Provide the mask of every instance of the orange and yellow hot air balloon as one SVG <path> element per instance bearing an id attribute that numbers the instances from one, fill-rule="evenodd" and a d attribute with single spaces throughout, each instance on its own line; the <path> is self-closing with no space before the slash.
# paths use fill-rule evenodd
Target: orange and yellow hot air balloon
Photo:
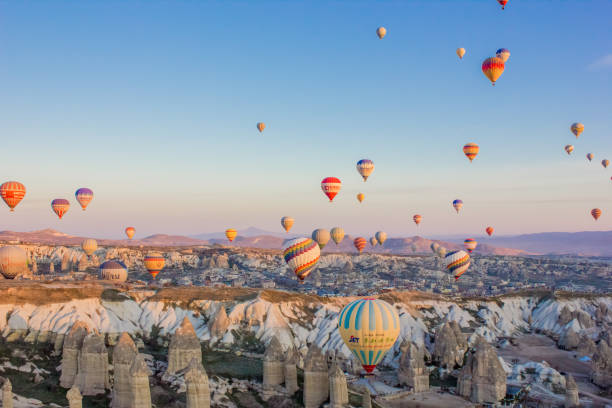
<path id="1" fill-rule="evenodd" d="M 159 272 L 164 268 L 165 264 L 165 259 L 160 253 L 154 252 L 145 256 L 144 260 L 144 264 L 151 276 L 155 279 Z"/>
<path id="2" fill-rule="evenodd" d="M 419 225 L 422 219 L 422 216 L 418 214 L 416 214 L 413 216 L 413 220 L 417 226 Z"/>
<path id="3" fill-rule="evenodd" d="M 0 195 L 10 209 L 11 213 L 14 209 L 24 197 L 26 193 L 26 189 L 24 185 L 18 182 L 14 181 L 9 181 L 0 185 Z"/>
<path id="4" fill-rule="evenodd" d="M 571 132 L 578 138 L 584 130 L 584 126 L 582 123 L 576 122 L 578 123 L 573 123 L 570 127 Z"/>
<path id="5" fill-rule="evenodd" d="M 488 226 L 485 231 L 486 231 L 486 232 L 489 236 L 493 236 L 492 235 L 494 231 L 494 228 L 490 226 Z"/>
<path id="6" fill-rule="evenodd" d="M 386 28 L 381 26 L 377 28 L 376 33 L 379 38 L 379 39 L 383 39 L 385 36 L 387 31 Z"/>
<path id="7" fill-rule="evenodd" d="M 566 153 L 569 155 L 573 152 L 574 148 L 574 146 L 572 145 L 566 145 L 564 149 L 565 149 Z"/>
<path id="8" fill-rule="evenodd" d="M 357 193 L 357 199 L 360 203 L 364 201 L 365 195 L 363 193 L 359 193 L 358 195 Z"/>
<path id="9" fill-rule="evenodd" d="M 502 59 L 497 57 L 490 57 L 485 60 L 482 64 L 482 70 L 485 76 L 491 81 L 492 85 L 495 85 L 496 81 L 497 81 L 504 71 L 505 65 Z"/>
<path id="10" fill-rule="evenodd" d="M 467 158 L 472 162 L 473 160 L 477 155 L 479 151 L 479 146 L 475 143 L 468 143 L 464 145 L 463 150 L 464 153 Z"/>
<path id="11" fill-rule="evenodd" d="M 60 198 L 56 199 L 54 199 L 51 204 L 52 209 L 61 220 L 63 216 L 69 209 L 70 205 L 70 204 L 68 200 Z"/>
<path id="12" fill-rule="evenodd" d="M 457 48 L 456 51 L 457 56 L 461 59 L 462 59 L 466 52 L 465 48 Z"/>
<path id="13" fill-rule="evenodd" d="M 362 237 L 358 237 L 354 239 L 354 245 L 360 254 L 361 253 L 365 247 L 367 243 L 366 239 Z"/>
<path id="14" fill-rule="evenodd" d="M 285 216 L 281 218 L 281 224 L 283 228 L 284 228 L 286 232 L 289 232 L 294 223 L 294 219 L 293 218 L 288 216 Z"/>
<path id="15" fill-rule="evenodd" d="M 265 124 L 262 122 L 258 122 L 256 126 L 259 132 L 262 133 L 265 128 Z"/>
<path id="16" fill-rule="evenodd" d="M 230 228 L 225 231 L 226 238 L 230 241 L 228 242 L 233 242 L 233 241 L 237 235 L 237 231 L 234 229 Z"/>
<path id="17" fill-rule="evenodd" d="M 601 209 L 597 208 L 595 208 L 591 210 L 591 214 L 594 219 L 597 220 L 599 219 L 602 214 L 602 213 Z"/>
<path id="18" fill-rule="evenodd" d="M 128 227 L 125 229 L 125 233 L 128 238 L 129 239 L 131 240 L 135 234 L 135 228 L 133 227 Z"/>
<path id="19" fill-rule="evenodd" d="M 594 156 L 592 153 L 588 153 L 586 156 L 589 161 L 593 161 L 591 160 L 595 157 Z"/>
<path id="20" fill-rule="evenodd" d="M 604 168 L 607 168 L 610 162 L 608 161 L 610 160 L 604 159 L 603 159 L 601 163 Z"/>

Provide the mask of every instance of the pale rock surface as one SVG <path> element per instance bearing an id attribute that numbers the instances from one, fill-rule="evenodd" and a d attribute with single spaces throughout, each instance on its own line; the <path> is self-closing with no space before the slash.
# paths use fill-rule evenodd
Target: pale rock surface
<path id="1" fill-rule="evenodd" d="M 210 327 L 210 333 L 212 338 L 220 339 L 224 336 L 228 329 L 230 325 L 229 319 L 225 309 L 222 305 L 217 312 Z"/>
<path id="2" fill-rule="evenodd" d="M 423 344 L 417 344 L 411 341 L 405 340 L 401 347 L 402 354 L 400 358 L 398 377 L 400 385 L 406 385 L 412 388 L 415 393 L 429 390 L 429 374 L 425 366 L 425 348 Z"/>
<path id="3" fill-rule="evenodd" d="M 66 397 L 69 403 L 69 408 L 82 408 L 82 400 L 83 398 L 79 388 L 75 385 L 69 389 L 66 395 Z"/>
<path id="4" fill-rule="evenodd" d="M 465 337 L 456 321 L 447 321 L 436 331 L 433 355 L 433 360 L 438 363 L 441 367 L 452 369 L 456 366 L 460 366 L 463 364 L 464 356 L 468 346 Z"/>
<path id="5" fill-rule="evenodd" d="M 592 366 L 593 370 L 592 375 L 592 381 L 597 385 L 607 390 L 612 388 L 612 351 L 606 342 L 602 340 L 598 343 L 596 352 L 594 354 L 592 360 Z"/>
<path id="6" fill-rule="evenodd" d="M 149 377 L 152 374 L 146 363 L 142 354 L 137 354 L 130 369 L 130 385 L 132 400 L 131 408 L 151 408 L 151 399 Z"/>
<path id="7" fill-rule="evenodd" d="M 76 321 L 72 326 L 69 332 L 63 340 L 62 363 L 62 370 L 60 378 L 60 386 L 64 388 L 71 388 L 74 384 L 77 375 L 79 354 L 81 350 L 85 337 L 89 334 L 91 330 L 88 324 L 82 321 Z"/>
<path id="8" fill-rule="evenodd" d="M 571 326 L 559 340 L 559 346 L 567 350 L 573 350 L 578 347 L 580 343 L 580 339 L 578 334 Z"/>
<path id="9" fill-rule="evenodd" d="M 362 395 L 362 408 L 372 408 L 371 397 L 370 393 L 369 388 L 366 387 Z"/>
<path id="10" fill-rule="evenodd" d="M 298 357 L 297 352 L 294 347 L 290 347 L 287 352 L 284 359 L 284 363 L 283 367 L 285 388 L 288 395 L 291 396 L 297 392 L 299 388 L 297 378 L 297 367 Z"/>
<path id="11" fill-rule="evenodd" d="M 13 399 L 12 386 L 11 381 L 7 378 L 4 383 L 2 387 L 2 407 L 9 408 L 13 408 Z"/>
<path id="12" fill-rule="evenodd" d="M 263 386 L 264 390 L 263 394 L 264 400 L 268 399 L 274 394 L 277 387 L 281 385 L 284 381 L 283 350 L 278 338 L 276 336 L 272 338 L 264 353 L 263 366 Z"/>
<path id="13" fill-rule="evenodd" d="M 187 367 L 184 371 L 184 375 L 186 387 L 187 408 L 210 408 L 210 390 L 208 377 L 201 362 L 194 358 L 193 358 Z"/>
<path id="14" fill-rule="evenodd" d="M 593 355 L 597 349 L 597 345 L 595 343 L 590 337 L 583 335 L 580 339 L 577 349 L 578 354 L 582 355 L 583 356 L 589 355 Z"/>
<path id="15" fill-rule="evenodd" d="M 313 344 L 310 347 L 304 361 L 304 388 L 303 395 L 305 408 L 317 408 L 327 401 L 329 396 L 329 383 L 328 368 L 326 359 L 321 350 L 317 345 Z"/>
<path id="16" fill-rule="evenodd" d="M 132 339 L 127 332 L 123 332 L 118 342 L 114 348 L 112 356 L 114 371 L 114 379 L 112 393 L 112 408 L 131 408 L 131 392 L 129 384 L 130 378 L 130 369 L 135 357 L 138 353 L 136 346 Z"/>
<path id="17" fill-rule="evenodd" d="M 566 391 L 564 404 L 564 408 L 574 408 L 579 407 L 580 404 L 579 399 L 578 388 L 571 374 L 566 377 Z"/>
<path id="18" fill-rule="evenodd" d="M 457 391 L 459 395 L 469 398 L 473 403 L 496 403 L 502 399 L 506 394 L 506 374 L 494 349 L 483 339 L 481 338 L 476 341 L 475 349 L 469 352 L 465 366 L 462 369 L 459 376 L 457 386 Z"/>
<path id="19" fill-rule="evenodd" d="M 184 369 L 194 357 L 201 364 L 202 359 L 201 352 L 201 345 L 191 322 L 187 316 L 185 316 L 179 328 L 176 330 L 171 339 L 168 351 L 168 367 L 166 373 L 169 374 L 173 374 L 180 370 Z"/>
<path id="20" fill-rule="evenodd" d="M 346 376 L 337 363 L 333 363 L 329 371 L 329 380 L 330 408 L 343 408 L 348 406 L 348 392 Z"/>
<path id="21" fill-rule="evenodd" d="M 78 371 L 75 382 L 82 394 L 83 395 L 95 395 L 103 393 L 109 387 L 108 368 L 108 354 L 106 346 L 104 342 L 104 337 L 95 331 L 84 338 L 78 361 Z"/>

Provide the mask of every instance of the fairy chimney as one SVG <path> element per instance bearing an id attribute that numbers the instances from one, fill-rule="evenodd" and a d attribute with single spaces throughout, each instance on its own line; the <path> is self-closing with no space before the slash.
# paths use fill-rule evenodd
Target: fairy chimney
<path id="1" fill-rule="evenodd" d="M 108 369 L 108 354 L 104 339 L 99 333 L 93 332 L 84 338 L 78 361 L 78 372 L 75 381 L 82 395 L 95 395 L 105 393 L 107 388 L 109 388 Z"/>
<path id="2" fill-rule="evenodd" d="M 283 365 L 285 388 L 288 395 L 291 396 L 295 394 L 299 389 L 297 379 L 297 367 L 298 357 L 297 352 L 294 347 L 290 347 L 285 356 Z"/>
<path id="3" fill-rule="evenodd" d="M 274 336 L 265 351 L 263 365 L 263 389 L 264 387 L 263 396 L 265 401 L 275 393 L 276 388 L 280 386 L 284 381 L 283 352 L 282 347 L 277 337 Z"/>
<path id="4" fill-rule="evenodd" d="M 69 389 L 66 395 L 66 397 L 69 403 L 69 408 L 82 408 L 82 399 L 83 399 L 82 395 L 79 390 L 79 388 L 75 385 Z"/>
<path id="5" fill-rule="evenodd" d="M 114 369 L 114 379 L 112 393 L 112 408 L 131 408 L 131 392 L 129 383 L 130 377 L 130 369 L 135 357 L 138 353 L 137 347 L 128 333 L 123 332 L 114 348 L 112 356 Z"/>
<path id="6" fill-rule="evenodd" d="M 329 383 L 328 368 L 326 360 L 320 349 L 317 345 L 313 344 L 310 347 L 304 361 L 304 385 L 303 396 L 305 408 L 317 408 L 327 401 L 329 394 Z"/>
<path id="7" fill-rule="evenodd" d="M 13 408 L 13 400 L 12 385 L 11 381 L 7 378 L 4 383 L 2 387 L 2 407 L 9 408 Z"/>
<path id="8" fill-rule="evenodd" d="M 208 377 L 201 362 L 194 358 L 193 358 L 187 367 L 184 372 L 184 376 L 187 390 L 186 389 L 187 408 L 210 408 L 210 390 Z"/>
<path id="9" fill-rule="evenodd" d="M 173 335 L 168 350 L 168 367 L 166 373 L 169 374 L 174 374 L 178 371 L 186 368 L 190 361 L 194 358 L 201 363 L 202 359 L 201 352 L 201 344 L 189 319 L 185 317 L 180 326 Z"/>
<path id="10" fill-rule="evenodd" d="M 130 369 L 130 379 L 129 384 L 130 386 L 132 399 L 131 408 L 151 408 L 151 399 L 149 377 L 152 374 L 143 358 L 142 354 L 137 354 Z"/>
<path id="11" fill-rule="evenodd" d="M 398 373 L 399 385 L 406 385 L 412 388 L 415 393 L 422 392 L 429 390 L 429 375 L 425 367 L 425 349 L 423 344 L 418 345 L 413 342 L 407 340 L 400 346 L 401 354 Z"/>
<path id="12" fill-rule="evenodd" d="M 457 387 L 458 394 L 469 399 L 475 403 L 485 403 L 494 404 L 500 401 L 506 394 L 506 374 L 494 349 L 482 337 L 478 337 L 474 350 L 469 351 L 465 366 L 462 369 L 458 378 Z"/>
<path id="13" fill-rule="evenodd" d="M 575 408 L 580 406 L 578 388 L 571 374 L 566 377 L 566 391 L 564 404 L 564 408 Z"/>
<path id="14" fill-rule="evenodd" d="M 65 338 L 63 343 L 61 371 L 60 382 L 60 386 L 64 388 L 71 388 L 74 384 L 75 379 L 77 375 L 79 354 L 85 338 L 91 330 L 85 322 L 81 321 L 76 321 L 72 326 Z"/>
<path id="15" fill-rule="evenodd" d="M 329 384 L 330 404 L 330 408 L 343 408 L 348 406 L 348 393 L 346 376 L 340 368 L 338 364 L 334 363 L 329 371 Z"/>

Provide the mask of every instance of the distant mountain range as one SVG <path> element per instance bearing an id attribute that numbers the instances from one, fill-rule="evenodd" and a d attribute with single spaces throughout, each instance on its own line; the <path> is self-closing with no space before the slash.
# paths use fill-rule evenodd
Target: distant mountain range
<path id="1" fill-rule="evenodd" d="M 589 231 L 572 233 L 564 232 L 552 232 L 528 234 L 523 235 L 486 238 L 487 241 L 496 246 L 515 248 L 535 253 L 548 254 L 571 254 L 585 256 L 612 256 L 612 231 Z"/>

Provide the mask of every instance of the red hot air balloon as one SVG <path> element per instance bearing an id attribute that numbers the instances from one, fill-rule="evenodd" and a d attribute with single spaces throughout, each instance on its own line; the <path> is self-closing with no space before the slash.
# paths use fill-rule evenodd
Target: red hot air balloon
<path id="1" fill-rule="evenodd" d="M 495 85 L 496 81 L 497 81 L 504 71 L 505 67 L 504 61 L 500 58 L 495 57 L 491 57 L 486 59 L 482 64 L 482 70 L 485 76 L 491 81 L 492 85 Z"/>
<path id="2" fill-rule="evenodd" d="M 365 247 L 367 243 L 366 239 L 362 237 L 358 237 L 354 239 L 354 245 L 360 254 L 361 253 Z"/>
<path id="3" fill-rule="evenodd" d="M 321 188 L 324 194 L 328 197 L 331 203 L 336 195 L 337 195 L 341 188 L 341 182 L 338 178 L 334 177 L 327 177 L 322 180 L 321 184 Z"/>
<path id="4" fill-rule="evenodd" d="M 501 5 L 503 11 L 505 9 L 505 5 L 507 4 L 509 0 L 497 0 L 500 5 Z"/>
<path id="5" fill-rule="evenodd" d="M 14 181 L 10 181 L 3 183 L 0 187 L 0 195 L 5 202 L 9 207 L 10 211 L 14 211 L 14 209 L 24 197 L 26 192 L 26 189 L 24 185 L 18 182 Z"/>
<path id="6" fill-rule="evenodd" d="M 486 231 L 486 232 L 489 236 L 493 236 L 492 235 L 494 231 L 494 228 L 490 226 L 488 226 L 485 231 Z"/>
<path id="7" fill-rule="evenodd" d="M 68 200 L 59 198 L 55 199 L 51 202 L 51 206 L 54 212 L 58 215 L 59 219 L 62 219 L 63 215 L 67 212 L 70 206 L 70 204 Z"/>
<path id="8" fill-rule="evenodd" d="M 136 231 L 134 227 L 127 227 L 125 230 L 125 234 L 127 235 L 128 239 L 130 239 L 131 240 L 135 234 L 135 230 Z"/>
<path id="9" fill-rule="evenodd" d="M 419 225 L 422 219 L 422 216 L 418 214 L 416 214 L 413 216 L 413 220 L 417 226 Z"/>
<path id="10" fill-rule="evenodd" d="M 591 210 L 591 214 L 594 219 L 597 220 L 599 219 L 602 213 L 601 209 L 597 208 L 595 208 Z"/>

